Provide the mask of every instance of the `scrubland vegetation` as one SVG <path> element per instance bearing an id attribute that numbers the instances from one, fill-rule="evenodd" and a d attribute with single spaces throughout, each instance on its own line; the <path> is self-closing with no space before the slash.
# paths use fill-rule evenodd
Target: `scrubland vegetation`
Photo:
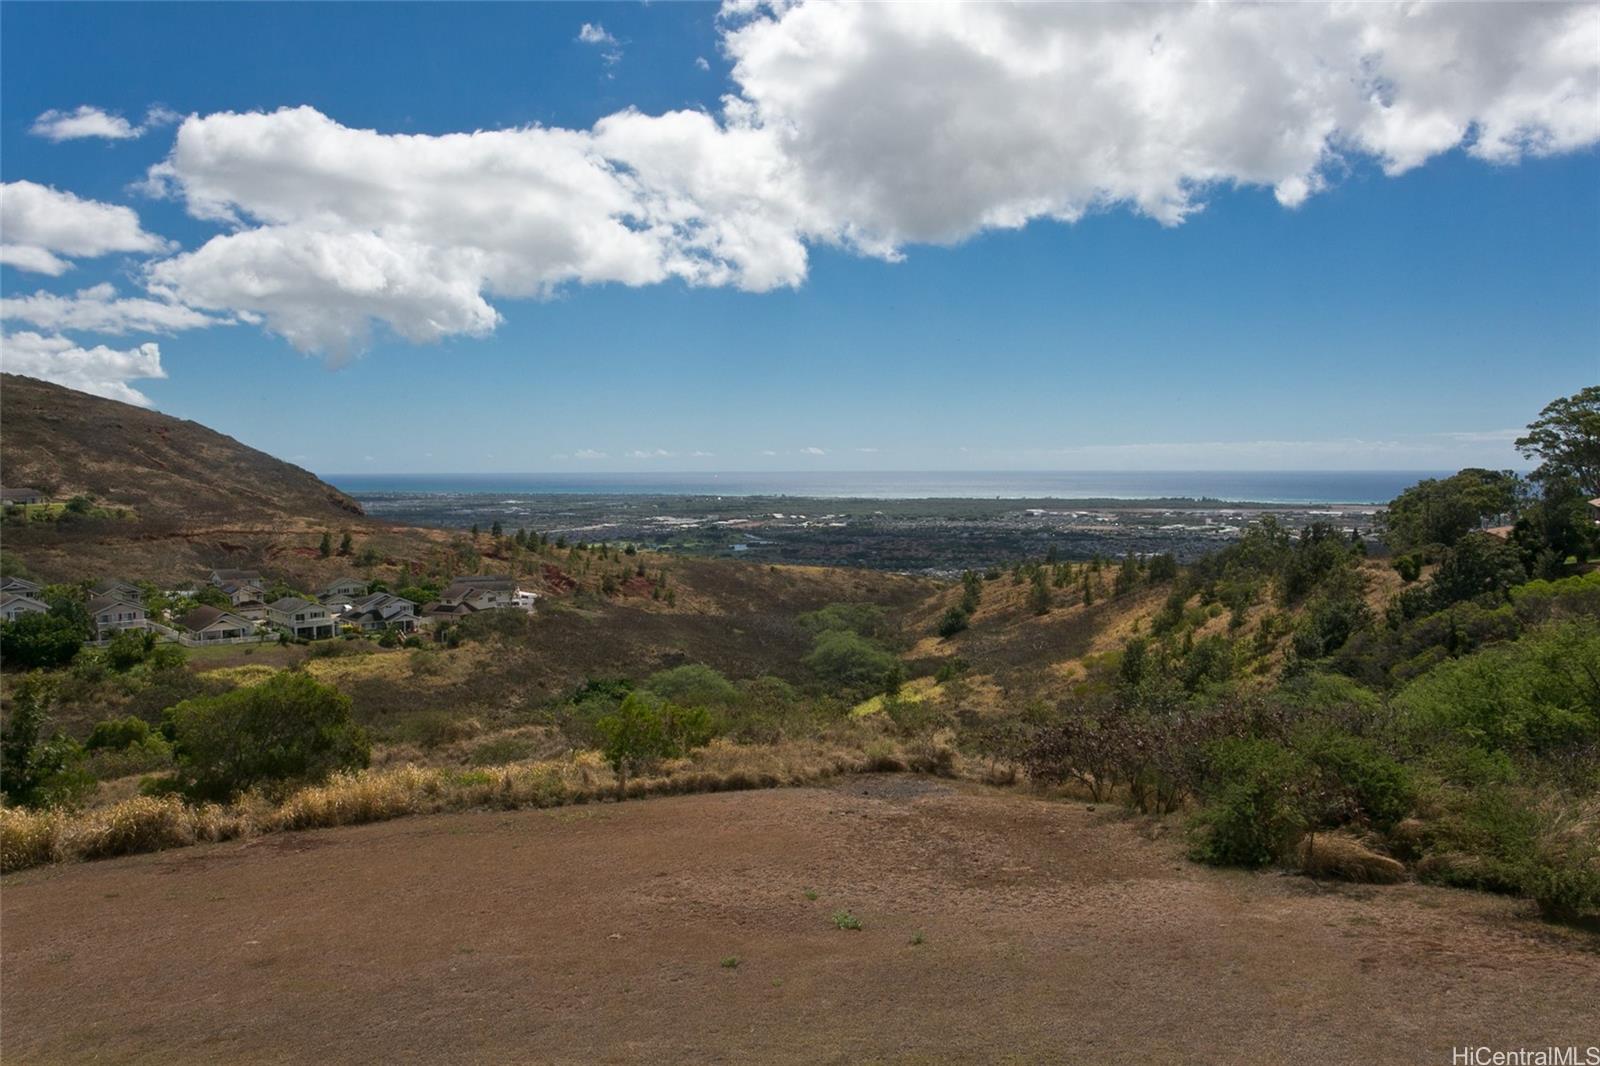
<path id="1" fill-rule="evenodd" d="M 1600 573 L 1588 567 L 1599 529 L 1580 504 L 1596 489 L 1592 439 L 1555 404 L 1525 441 L 1544 464 L 1529 480 L 1476 469 L 1409 489 L 1388 508 L 1384 540 L 1375 542 L 1324 523 L 1293 532 L 1266 517 L 1232 545 L 1185 568 L 1170 557 L 1018 560 L 937 589 L 709 562 L 679 569 L 669 584 L 660 560 L 629 549 L 583 546 L 581 580 L 639 583 L 637 609 L 600 614 L 556 596 L 537 618 L 499 612 L 467 620 L 442 642 L 406 649 L 355 641 L 206 660 L 129 642 L 11 680 L 4 755 L 7 807 L 0 814 L 0 861 L 7 870 L 247 835 L 476 807 L 551 806 L 662 794 L 798 784 L 858 771 L 903 769 L 949 774 L 1113 805 L 1182 830 L 1195 861 L 1382 883 L 1405 879 L 1525 896 L 1549 919 L 1584 922 L 1600 916 Z M 533 541 L 531 551 L 575 558 L 579 548 Z M 98 701 L 117 710 L 91 722 L 83 712 Z M 1580 413 L 1600 406 L 1600 389 L 1581 395 Z M 662 604 L 664 584 L 682 606 Z"/>

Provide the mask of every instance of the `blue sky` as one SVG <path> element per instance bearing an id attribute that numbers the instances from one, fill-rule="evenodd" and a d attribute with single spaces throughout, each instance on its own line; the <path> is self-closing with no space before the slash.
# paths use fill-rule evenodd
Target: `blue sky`
<path id="1" fill-rule="evenodd" d="M 1407 157 L 1415 141 L 1367 132 L 1367 147 L 1318 156 L 1314 191 L 1299 201 L 1280 184 L 1310 171 L 1294 159 L 1238 163 L 1234 174 L 1196 184 L 1189 159 L 1256 160 L 1248 133 L 1218 133 L 1180 153 L 1185 162 L 1124 173 L 1142 145 L 1100 145 L 1090 124 L 1052 160 L 1116 155 L 1117 179 L 1028 177 L 1038 130 L 971 131 L 960 116 L 907 112 L 865 80 L 892 63 L 906 36 L 891 24 L 851 26 L 853 40 L 881 55 L 835 80 L 860 85 L 862 112 L 915 135 L 888 160 L 843 155 L 845 141 L 803 127 L 854 121 L 820 82 L 811 97 L 785 96 L 778 35 L 808 29 L 771 14 L 745 39 L 712 5 L 38 5 L 0 8 L 0 167 L 3 177 L 130 208 L 161 250 L 84 255 L 59 275 L 0 267 L 5 297 L 73 293 L 109 281 L 123 298 L 155 298 L 232 324 L 148 332 L 46 326 L 7 313 L 8 350 L 23 329 L 117 352 L 154 342 L 165 377 L 126 381 L 160 410 L 204 423 L 319 472 L 617 470 L 1438 468 L 1518 462 L 1508 440 L 1545 402 L 1600 380 L 1600 164 L 1586 120 L 1550 120 L 1572 143 L 1501 159 L 1484 148 L 1484 118 L 1462 142 Z M 630 285 L 591 265 L 527 293 L 524 270 L 473 267 L 469 284 L 363 320 L 366 295 L 332 284 L 256 304 L 251 283 L 303 261 L 257 248 L 246 272 L 225 256 L 163 275 L 147 267 L 249 229 L 375 234 L 406 252 L 432 241 L 411 279 L 460 251 L 445 222 L 403 232 L 318 188 L 289 201 L 316 149 L 217 119 L 202 150 L 180 160 L 164 197 L 138 185 L 173 153 L 180 126 L 158 118 L 141 136 L 51 139 L 34 132 L 39 115 L 89 106 L 138 126 L 152 106 L 199 117 L 306 106 L 339 129 L 436 136 L 532 126 L 577 132 L 630 107 L 647 119 L 682 110 L 712 116 L 715 165 L 745 150 L 721 144 L 736 123 L 723 95 L 754 102 L 762 137 L 786 118 L 803 128 L 780 156 L 806 192 L 694 193 L 698 234 L 759 197 L 761 224 L 673 271 L 675 245 L 617 269 L 661 273 Z M 796 237 L 744 259 L 741 241 L 775 213 Z M 266 190 L 248 185 L 264 151 L 305 154 Z M 1039 91 L 1044 105 L 1066 107 L 1075 71 L 1059 71 Z M 231 206 L 232 221 L 195 217 L 203 182 Z M 313 178 L 340 186 L 373 180 L 352 148 L 350 179 L 318 168 Z M 322 338 L 359 320 L 365 339 L 340 352 Z M 759 280 L 797 246 L 805 261 L 776 284 Z M 912 65 L 910 79 L 962 76 L 958 58 L 943 68 Z M 656 181 L 630 141 L 620 169 Z M 1181 220 L 1164 216 L 1173 188 L 1186 197 Z M 1137 191 L 1172 179 L 1157 207 Z M 1165 149 L 1171 130 L 1156 125 L 1143 137 Z M 988 91 L 986 69 L 975 69 L 972 96 Z M 1256 125 L 1230 111 L 1230 129 Z"/>

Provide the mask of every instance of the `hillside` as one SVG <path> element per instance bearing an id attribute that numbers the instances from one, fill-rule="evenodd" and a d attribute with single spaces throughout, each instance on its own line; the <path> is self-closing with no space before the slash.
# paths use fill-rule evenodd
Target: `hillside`
<path id="1" fill-rule="evenodd" d="M 199 424 L 27 377 L 0 374 L 0 460 L 6 485 L 44 488 L 59 499 L 84 493 L 107 505 L 131 509 L 141 523 L 175 526 L 237 522 L 254 525 L 279 517 L 302 521 L 347 521 L 362 514 L 360 504 L 314 475 Z"/>

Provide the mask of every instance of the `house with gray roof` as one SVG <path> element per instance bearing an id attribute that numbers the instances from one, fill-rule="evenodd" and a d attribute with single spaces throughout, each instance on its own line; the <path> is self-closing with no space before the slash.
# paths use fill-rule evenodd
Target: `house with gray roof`
<path id="1" fill-rule="evenodd" d="M 48 612 L 49 608 L 43 601 L 25 593 L 7 591 L 0 594 L 0 620 L 11 622 L 26 614 Z"/>
<path id="2" fill-rule="evenodd" d="M 326 639 L 338 635 L 338 623 L 325 605 L 297 597 L 284 597 L 266 605 L 267 619 L 271 625 L 287 632 L 296 639 Z"/>
<path id="3" fill-rule="evenodd" d="M 49 496 L 40 489 L 25 487 L 0 487 L 0 504 L 9 505 L 30 505 L 48 502 Z"/>
<path id="4" fill-rule="evenodd" d="M 416 629 L 418 621 L 414 602 L 389 593 L 376 593 L 357 600 L 340 617 L 341 623 L 355 626 L 366 632 L 393 630 L 409 633 Z"/>
<path id="5" fill-rule="evenodd" d="M 187 644 L 219 643 L 238 643 L 255 637 L 258 633 L 254 623 L 233 613 L 214 606 L 202 605 L 185 614 L 178 622 Z"/>
<path id="6" fill-rule="evenodd" d="M 149 628 L 148 612 L 143 603 L 115 593 L 104 593 L 90 598 L 87 607 L 96 640 L 105 640 L 124 630 L 132 629 L 141 630 Z"/>

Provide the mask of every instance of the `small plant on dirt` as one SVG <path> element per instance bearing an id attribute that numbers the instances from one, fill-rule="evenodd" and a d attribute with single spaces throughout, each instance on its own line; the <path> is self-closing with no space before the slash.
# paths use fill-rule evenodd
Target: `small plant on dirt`
<path id="1" fill-rule="evenodd" d="M 924 934 L 919 931 L 914 933 L 908 942 L 910 946 L 921 946 L 924 942 Z"/>
<path id="2" fill-rule="evenodd" d="M 832 919 L 837 929 L 858 931 L 863 928 L 861 921 L 849 912 L 843 910 L 834 912 Z"/>
<path id="3" fill-rule="evenodd" d="M 803 894 L 808 901 L 814 901 L 818 899 L 818 893 L 814 890 L 806 889 Z"/>
<path id="4" fill-rule="evenodd" d="M 721 967 L 727 969 L 736 969 L 740 964 L 740 959 L 736 956 L 728 956 L 721 960 Z"/>

